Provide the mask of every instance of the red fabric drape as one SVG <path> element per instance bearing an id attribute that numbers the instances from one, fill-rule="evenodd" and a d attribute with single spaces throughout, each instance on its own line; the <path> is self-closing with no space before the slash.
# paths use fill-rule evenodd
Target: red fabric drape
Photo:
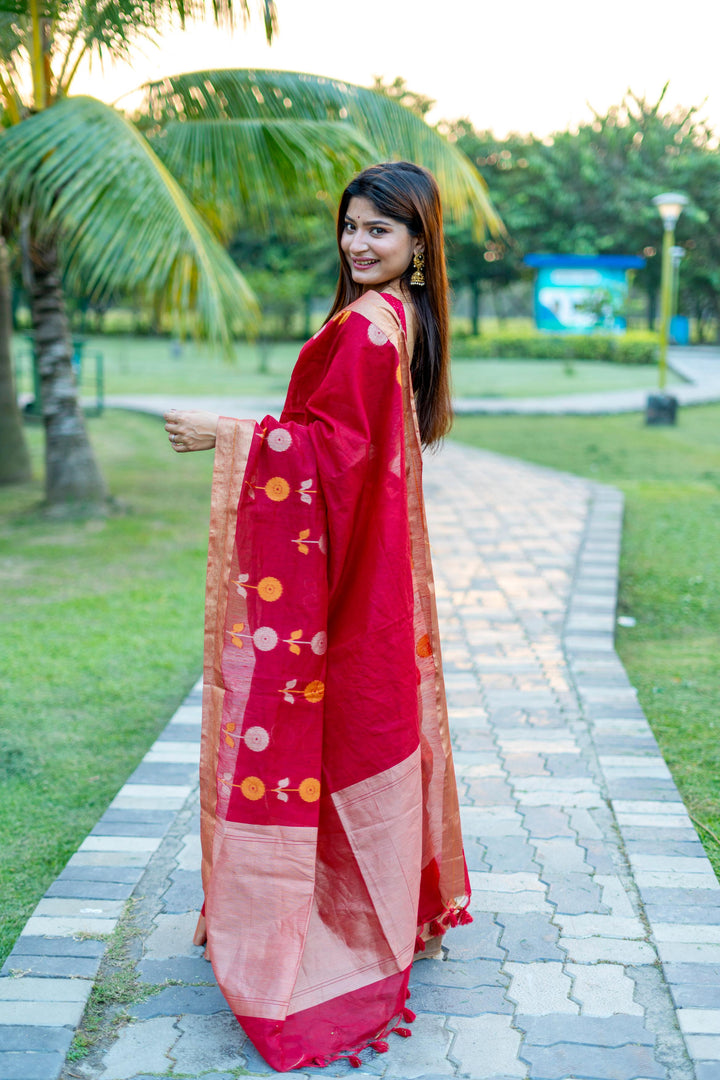
<path id="1" fill-rule="evenodd" d="M 208 947 L 219 985 L 238 1019 L 268 1063 L 280 1071 L 335 1058 L 383 1038 L 402 1013 L 417 935 L 426 940 L 462 915 L 469 900 L 444 699 L 431 571 L 421 492 L 421 463 L 404 334 L 392 305 L 372 292 L 335 317 L 301 350 L 281 420 L 219 422 L 208 571 L 205 684 L 201 769 L 203 868 Z"/>

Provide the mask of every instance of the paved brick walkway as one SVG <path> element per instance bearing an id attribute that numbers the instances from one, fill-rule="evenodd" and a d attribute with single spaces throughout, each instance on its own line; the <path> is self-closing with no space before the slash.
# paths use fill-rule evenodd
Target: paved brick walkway
<path id="1" fill-rule="evenodd" d="M 411 1006 L 418 1012 L 411 1040 L 392 1039 L 390 1053 L 364 1052 L 362 1069 L 333 1066 L 318 1075 L 405 1080 L 457 1077 L 488 1080 L 720 1080 L 720 889 L 612 645 L 622 505 L 616 490 L 451 443 L 426 465 L 426 483 L 467 854 L 474 892 L 474 924 L 448 933 L 443 960 L 421 960 L 413 966 Z M 247 1043 L 215 986 L 210 968 L 190 942 L 200 896 L 196 784 L 200 699 L 196 688 L 44 898 L 21 935 L 0 977 L 0 1080 L 147 1080 L 160 1076 L 230 1080 L 274 1075 Z M 128 1009 L 133 1022 L 120 1025 L 115 1038 L 83 1060 L 63 1062 L 106 946 L 93 935 L 112 931 L 120 919 L 139 930 L 129 941 L 141 981 L 160 989 Z"/>

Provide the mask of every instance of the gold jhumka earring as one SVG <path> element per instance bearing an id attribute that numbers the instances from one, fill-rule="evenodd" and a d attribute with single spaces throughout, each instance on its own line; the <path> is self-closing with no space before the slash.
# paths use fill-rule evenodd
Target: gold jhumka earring
<path id="1" fill-rule="evenodd" d="M 424 267 L 424 255 L 422 251 L 419 251 L 414 254 L 413 261 L 414 272 L 413 273 L 410 280 L 410 285 L 425 286 L 425 279 L 423 271 Z"/>

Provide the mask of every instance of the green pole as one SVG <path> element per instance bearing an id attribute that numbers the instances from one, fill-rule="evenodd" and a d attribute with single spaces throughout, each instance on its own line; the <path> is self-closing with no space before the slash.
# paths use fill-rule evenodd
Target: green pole
<path id="1" fill-rule="evenodd" d="M 670 317 L 672 319 L 677 313 L 678 309 L 679 287 L 679 264 L 673 260 L 672 273 L 672 293 Z"/>
<path id="2" fill-rule="evenodd" d="M 661 275 L 661 304 L 660 327 L 659 362 L 658 374 L 660 391 L 664 391 L 666 385 L 667 367 L 667 352 L 672 301 L 672 258 L 671 249 L 674 245 L 674 228 L 665 226 L 663 238 Z"/>

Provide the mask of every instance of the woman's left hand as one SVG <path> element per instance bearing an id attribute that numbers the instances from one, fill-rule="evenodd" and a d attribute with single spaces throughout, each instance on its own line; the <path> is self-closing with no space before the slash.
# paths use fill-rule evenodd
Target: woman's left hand
<path id="1" fill-rule="evenodd" d="M 165 429 L 169 435 L 169 440 L 173 449 L 178 453 L 214 449 L 216 442 L 217 425 L 219 417 L 215 414 L 199 410 L 169 410 L 164 416 L 165 422 Z"/>

